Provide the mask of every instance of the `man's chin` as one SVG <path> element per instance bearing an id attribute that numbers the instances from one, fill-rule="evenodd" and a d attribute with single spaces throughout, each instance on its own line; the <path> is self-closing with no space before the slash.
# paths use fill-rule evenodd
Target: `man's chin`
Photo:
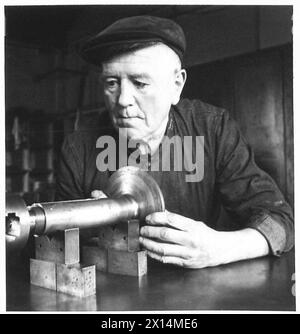
<path id="1" fill-rule="evenodd" d="M 144 141 L 145 136 L 140 133 L 142 132 L 138 130 L 133 128 L 127 127 L 116 127 L 116 129 L 118 132 L 120 137 L 126 137 L 127 140 L 142 141 Z"/>

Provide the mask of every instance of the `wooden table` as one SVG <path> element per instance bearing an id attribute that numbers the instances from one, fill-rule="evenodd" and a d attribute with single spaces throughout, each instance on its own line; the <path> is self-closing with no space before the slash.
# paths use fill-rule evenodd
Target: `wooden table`
<path id="1" fill-rule="evenodd" d="M 28 270 L 21 269 L 13 271 L 7 270 L 7 311 L 145 311 L 158 310 L 162 311 L 171 310 L 270 310 L 291 311 L 295 310 L 295 298 L 292 293 L 294 282 L 293 274 L 295 270 L 293 250 L 280 258 L 268 257 L 245 261 L 217 267 L 197 270 L 184 269 L 149 261 L 147 275 L 140 278 L 102 273 L 97 271 L 97 295 L 81 299 L 34 286 L 29 285 Z"/>

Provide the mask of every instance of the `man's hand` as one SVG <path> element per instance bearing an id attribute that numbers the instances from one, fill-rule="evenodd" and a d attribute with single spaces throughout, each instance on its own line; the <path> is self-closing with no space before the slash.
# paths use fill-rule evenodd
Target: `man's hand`
<path id="1" fill-rule="evenodd" d="M 104 192 L 103 192 L 100 190 L 93 190 L 91 193 L 91 197 L 96 199 L 107 198 L 107 197 Z"/>
<path id="2" fill-rule="evenodd" d="M 269 251 L 268 245 L 266 239 L 258 231 L 248 228 L 240 231 L 228 232 L 219 232 L 209 227 L 202 222 L 197 221 L 166 211 L 164 212 L 157 212 L 147 216 L 146 219 L 147 226 L 143 226 L 140 231 L 140 242 L 150 257 L 162 262 L 190 268 L 201 268 L 214 266 L 240 260 L 266 255 Z"/>

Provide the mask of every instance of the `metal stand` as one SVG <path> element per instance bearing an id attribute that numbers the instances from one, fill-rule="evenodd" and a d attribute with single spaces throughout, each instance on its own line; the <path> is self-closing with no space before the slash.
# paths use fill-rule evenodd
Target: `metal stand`
<path id="1" fill-rule="evenodd" d="M 109 198 L 97 199 L 81 199 L 55 202 L 37 203 L 27 206 L 21 197 L 11 194 L 7 194 L 6 213 L 6 240 L 7 252 L 24 247 L 31 235 L 35 235 L 35 245 L 36 255 L 35 259 L 31 259 L 30 270 L 32 284 L 82 297 L 95 294 L 95 268 L 107 272 L 141 277 L 147 273 L 147 261 L 146 252 L 139 249 L 139 222 L 143 222 L 146 216 L 154 212 L 163 212 L 165 207 L 162 193 L 158 185 L 150 175 L 136 167 L 126 166 L 115 172 L 110 178 L 105 190 Z M 79 229 L 86 232 L 96 233 L 97 244 L 92 246 L 87 245 L 83 247 L 83 261 L 92 265 L 87 267 L 82 267 L 79 262 Z"/>
<path id="2" fill-rule="evenodd" d="M 95 265 L 84 267 L 80 264 L 79 247 L 79 229 L 75 228 L 59 232 L 52 236 L 35 236 L 35 259 L 30 259 L 30 280 L 31 284 L 80 297 L 84 297 L 96 294 L 96 282 Z"/>
<path id="3" fill-rule="evenodd" d="M 98 244 L 95 246 L 83 246 L 82 252 L 83 262 L 86 263 L 91 263 L 95 264 L 97 270 L 110 273 L 134 276 L 141 276 L 147 274 L 147 258 L 146 251 L 140 250 L 139 241 L 139 226 L 140 228 L 139 220 L 131 220 L 126 223 L 117 224 L 115 225 L 102 227 L 99 229 L 98 240 Z"/>

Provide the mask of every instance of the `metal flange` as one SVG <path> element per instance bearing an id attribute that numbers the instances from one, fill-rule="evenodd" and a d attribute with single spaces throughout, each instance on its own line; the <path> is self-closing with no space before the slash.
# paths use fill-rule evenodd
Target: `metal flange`
<path id="1" fill-rule="evenodd" d="M 138 219 L 144 220 L 147 215 L 154 212 L 164 211 L 165 207 L 163 195 L 157 183 L 149 174 L 134 166 L 127 166 L 121 168 L 111 176 L 106 190 L 105 191 L 109 198 L 119 198 L 125 195 L 130 195 L 137 203 L 139 208 Z"/>
<path id="2" fill-rule="evenodd" d="M 28 240 L 30 233 L 31 223 L 31 219 L 27 208 L 25 203 L 21 197 L 17 195 L 10 194 L 6 194 L 6 238 L 7 250 L 12 250 L 19 249 L 23 248 L 26 244 Z"/>

